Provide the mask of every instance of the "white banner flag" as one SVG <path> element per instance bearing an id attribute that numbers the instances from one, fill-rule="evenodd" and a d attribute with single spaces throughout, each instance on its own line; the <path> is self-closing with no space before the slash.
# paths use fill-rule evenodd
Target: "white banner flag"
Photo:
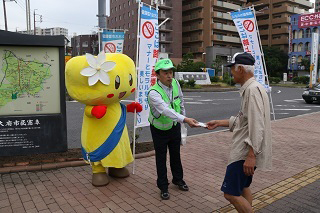
<path id="1" fill-rule="evenodd" d="M 140 103 L 143 107 L 143 111 L 137 114 L 137 120 L 136 127 L 149 126 L 148 118 L 149 114 L 149 107 L 147 97 L 150 87 L 156 83 L 156 75 L 154 69 L 155 64 L 158 58 L 159 50 L 159 39 L 158 18 L 158 14 L 157 10 L 148 6 L 143 5 L 141 8 L 140 15 L 141 19 L 140 24 L 140 41 L 139 50 L 138 73 L 138 83 L 136 95 L 135 100 Z"/>
<path id="2" fill-rule="evenodd" d="M 103 50 L 107 53 L 122 53 L 123 51 L 123 46 L 125 34 L 126 33 L 122 31 L 106 30 L 104 29 L 102 33 L 102 44 Z"/>
<path id="3" fill-rule="evenodd" d="M 254 75 L 257 81 L 263 85 L 266 89 L 270 87 L 269 86 L 265 84 L 265 76 L 266 70 L 264 70 L 264 61 L 263 63 L 264 58 L 262 56 L 261 52 L 262 52 L 259 40 L 258 39 L 258 31 L 257 29 L 255 17 L 253 9 L 248 9 L 239 11 L 233 12 L 231 12 L 231 16 L 234 22 L 239 34 L 243 47 L 244 51 L 250 53 L 255 59 L 255 66 Z"/>
<path id="4" fill-rule="evenodd" d="M 318 54 L 319 38 L 319 34 L 317 33 L 312 33 L 312 41 L 311 56 L 311 60 L 310 64 L 314 64 L 313 69 L 310 74 L 310 79 L 312 84 L 316 84 L 317 67 L 318 63 Z"/>

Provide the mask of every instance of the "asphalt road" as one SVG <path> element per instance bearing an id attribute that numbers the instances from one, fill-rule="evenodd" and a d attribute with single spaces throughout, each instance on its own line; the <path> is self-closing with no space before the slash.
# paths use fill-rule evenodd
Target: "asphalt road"
<path id="1" fill-rule="evenodd" d="M 238 92 L 185 92 L 184 97 L 187 116 L 195 119 L 201 122 L 206 122 L 215 119 L 224 119 L 228 118 L 232 115 L 236 115 L 240 107 L 240 97 Z M 302 96 L 303 88 L 298 88 L 273 87 L 271 93 L 274 109 L 276 119 L 281 119 L 298 115 L 320 111 L 320 103 L 307 104 L 303 101 Z M 80 135 L 81 137 L 81 129 L 84 106 L 83 104 L 76 102 L 67 102 L 67 117 L 68 139 L 68 148 L 79 148 L 81 145 Z M 149 127 L 143 127 L 141 131 L 138 128 L 136 133 L 140 135 L 136 142 L 152 141 Z M 210 132 L 203 128 L 188 128 L 188 135 L 193 135 L 207 133 Z M 129 134 L 132 134 L 133 126 L 133 113 L 127 113 L 127 125 L 129 130 Z M 222 130 L 222 128 L 218 128 L 216 131 Z M 128 99 L 133 99 L 133 96 Z"/>

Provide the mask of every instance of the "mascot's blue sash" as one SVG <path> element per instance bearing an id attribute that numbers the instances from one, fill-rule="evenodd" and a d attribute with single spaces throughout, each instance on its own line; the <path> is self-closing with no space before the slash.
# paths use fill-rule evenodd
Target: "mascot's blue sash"
<path id="1" fill-rule="evenodd" d="M 91 153 L 87 153 L 83 147 L 82 148 L 82 153 L 84 160 L 91 162 L 96 162 L 101 160 L 107 156 L 112 152 L 119 142 L 123 132 L 126 122 L 126 106 L 120 103 L 121 107 L 121 111 L 122 113 L 120 118 L 117 124 L 112 132 L 103 144 Z"/>

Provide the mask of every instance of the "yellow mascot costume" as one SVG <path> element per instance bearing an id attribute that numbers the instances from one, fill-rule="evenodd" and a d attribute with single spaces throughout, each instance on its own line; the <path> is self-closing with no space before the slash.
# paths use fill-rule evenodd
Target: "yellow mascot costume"
<path id="1" fill-rule="evenodd" d="M 95 186 L 103 186 L 109 184 L 109 180 L 105 168 L 108 168 L 108 174 L 113 177 L 117 177 L 121 178 L 129 176 L 129 171 L 124 167 L 133 161 L 128 133 L 126 125 L 126 107 L 119 101 L 134 93 L 136 86 L 136 72 L 134 62 L 127 56 L 123 54 L 101 52 L 97 57 L 89 54 L 72 58 L 66 65 L 66 70 L 65 74 L 66 80 L 66 85 L 69 95 L 74 99 L 86 105 L 84 112 L 81 139 L 83 157 L 87 162 L 91 164 L 93 174 L 91 183 Z M 141 111 L 142 107 L 138 103 L 132 102 L 130 106 L 131 111 Z"/>

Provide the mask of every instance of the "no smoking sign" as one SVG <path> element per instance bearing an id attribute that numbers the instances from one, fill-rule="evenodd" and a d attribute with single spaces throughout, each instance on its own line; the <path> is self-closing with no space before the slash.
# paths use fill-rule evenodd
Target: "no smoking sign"
<path id="1" fill-rule="evenodd" d="M 105 44 L 104 49 L 105 52 L 115 53 L 116 51 L 116 46 L 112 43 L 109 42 Z"/>
<path id="2" fill-rule="evenodd" d="M 142 27 L 142 34 L 143 34 L 145 38 L 149 39 L 153 37 L 154 33 L 154 27 L 152 23 L 148 21 L 144 23 Z"/>
<path id="3" fill-rule="evenodd" d="M 254 28 L 254 23 L 250 20 L 245 20 L 243 23 L 244 28 L 248 31 L 251 32 L 253 32 Z"/>

